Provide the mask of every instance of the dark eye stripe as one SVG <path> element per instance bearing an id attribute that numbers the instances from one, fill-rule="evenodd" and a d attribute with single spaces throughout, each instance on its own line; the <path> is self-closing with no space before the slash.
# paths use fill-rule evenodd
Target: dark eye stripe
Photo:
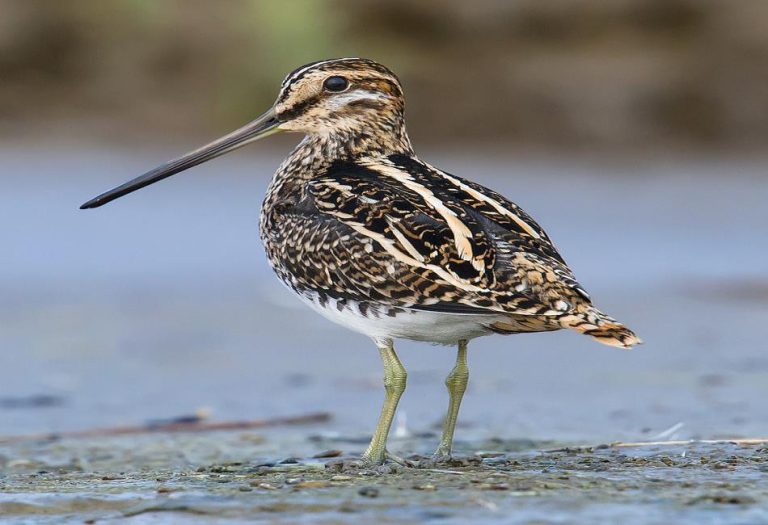
<path id="1" fill-rule="evenodd" d="M 347 79 L 341 76 L 331 76 L 326 79 L 323 84 L 324 89 L 331 92 L 340 92 L 345 90 L 350 85 Z"/>

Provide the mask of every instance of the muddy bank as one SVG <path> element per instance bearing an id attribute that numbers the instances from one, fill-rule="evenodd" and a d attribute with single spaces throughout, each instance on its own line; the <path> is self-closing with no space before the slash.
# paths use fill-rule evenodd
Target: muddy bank
<path id="1" fill-rule="evenodd" d="M 162 523 L 232 521 L 347 523 L 372 522 L 406 523 L 424 520 L 447 522 L 564 523 L 572 520 L 635 523 L 756 523 L 768 520 L 768 448 L 764 445 L 741 446 L 729 443 L 617 448 L 607 445 L 580 447 L 561 443 L 495 439 L 461 444 L 461 454 L 453 462 L 434 464 L 424 455 L 410 455 L 411 467 L 388 465 L 375 469 L 362 468 L 353 461 L 363 446 L 354 439 L 330 439 L 304 432 L 279 431 L 264 433 L 209 433 L 202 435 L 161 435 L 6 444 L 0 448 L 0 517 L 32 523 L 57 522 L 143 522 Z M 425 451 L 433 445 L 431 435 L 396 441 L 398 452 Z M 299 452 L 301 457 L 274 456 L 275 449 L 287 449 Z"/>

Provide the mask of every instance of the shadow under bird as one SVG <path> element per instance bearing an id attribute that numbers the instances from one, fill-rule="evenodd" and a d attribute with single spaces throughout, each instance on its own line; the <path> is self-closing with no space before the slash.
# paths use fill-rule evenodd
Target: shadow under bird
<path id="1" fill-rule="evenodd" d="M 268 188 L 260 215 L 260 234 L 270 263 L 279 278 L 307 304 L 332 321 L 373 338 L 384 364 L 385 399 L 377 428 L 363 458 L 365 462 L 403 461 L 387 452 L 386 441 L 399 399 L 405 390 L 407 373 L 394 351 L 393 339 L 401 338 L 458 346 L 457 362 L 447 378 L 449 406 L 436 459 L 450 457 L 458 410 L 468 382 L 467 341 L 480 336 L 573 329 L 608 345 L 629 348 L 641 342 L 633 332 L 596 308 L 542 228 L 522 209 L 498 193 L 473 182 L 442 171 L 417 158 L 404 125 L 404 95 L 398 78 L 383 65 L 360 57 L 318 61 L 294 70 L 283 80 L 277 101 L 266 113 L 236 131 L 86 202 L 81 208 L 94 208 L 271 134 L 286 131 L 302 133 L 306 137 L 280 165 Z"/>

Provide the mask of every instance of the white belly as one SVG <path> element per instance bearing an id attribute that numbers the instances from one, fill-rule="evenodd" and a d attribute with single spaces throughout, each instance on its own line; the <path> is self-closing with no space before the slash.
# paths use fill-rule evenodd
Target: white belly
<path id="1" fill-rule="evenodd" d="M 299 298 L 326 318 L 349 329 L 373 338 L 400 338 L 444 344 L 455 344 L 460 340 L 466 340 L 493 333 L 486 325 L 505 320 L 507 316 L 461 314 L 452 314 L 400 308 L 372 307 L 352 301 L 338 301 L 330 298 L 323 304 L 316 294 L 299 294 Z"/>

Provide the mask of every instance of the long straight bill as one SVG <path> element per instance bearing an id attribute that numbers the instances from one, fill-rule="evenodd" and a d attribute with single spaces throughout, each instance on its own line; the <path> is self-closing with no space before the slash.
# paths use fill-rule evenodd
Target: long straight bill
<path id="1" fill-rule="evenodd" d="M 136 178 L 98 196 L 83 204 L 80 209 L 96 208 L 116 199 L 195 166 L 234 150 L 259 139 L 279 131 L 278 127 L 280 123 L 276 117 L 274 111 L 271 109 L 255 120 L 227 135 L 179 158 L 168 162 Z"/>

